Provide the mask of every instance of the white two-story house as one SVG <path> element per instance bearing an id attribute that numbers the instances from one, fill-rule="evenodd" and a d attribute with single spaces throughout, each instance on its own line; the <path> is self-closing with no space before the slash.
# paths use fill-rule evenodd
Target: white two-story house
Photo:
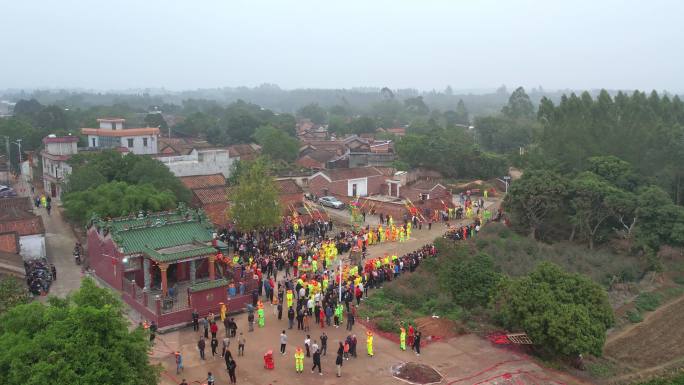
<path id="1" fill-rule="evenodd" d="M 125 119 L 115 118 L 103 118 L 97 120 L 99 124 L 99 128 L 82 128 L 81 133 L 87 137 L 87 148 L 112 149 L 117 149 L 123 152 L 130 152 L 139 155 L 152 155 L 157 154 L 158 148 L 158 139 L 160 131 L 158 127 L 132 128 L 124 128 Z"/>
<path id="2" fill-rule="evenodd" d="M 77 145 L 79 138 L 76 136 L 66 136 L 58 137 L 54 135 L 49 135 L 43 139 L 45 149 L 41 151 L 43 174 L 44 191 L 54 199 L 60 200 L 62 192 L 62 185 L 65 179 L 72 171 L 71 167 L 67 162 L 71 157 L 77 153 Z"/>

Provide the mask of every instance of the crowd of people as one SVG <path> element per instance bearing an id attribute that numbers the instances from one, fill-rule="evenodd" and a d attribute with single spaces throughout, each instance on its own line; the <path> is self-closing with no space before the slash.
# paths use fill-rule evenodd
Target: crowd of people
<path id="1" fill-rule="evenodd" d="M 303 344 L 294 347 L 295 372 L 303 373 L 305 360 L 310 359 L 312 373 L 317 372 L 322 375 L 321 356 L 326 356 L 328 351 L 328 337 L 324 329 L 346 327 L 346 337 L 339 341 L 335 363 L 337 377 L 341 376 L 344 361 L 357 358 L 357 346 L 360 342 L 354 331 L 360 303 L 372 289 L 381 288 L 384 283 L 416 270 L 423 259 L 434 256 L 437 251 L 434 245 L 429 244 L 404 255 L 386 253 L 381 257 L 369 258 L 367 248 L 375 243 L 408 240 L 412 230 L 422 228 L 422 221 L 415 227 L 416 216 L 412 216 L 397 225 L 391 217 L 385 217 L 378 227 L 366 226 L 354 231 L 333 232 L 333 222 L 318 220 L 302 225 L 295 222 L 287 222 L 275 229 L 245 233 L 232 228 L 219 232 L 219 238 L 233 250 L 230 256 L 217 258 L 227 268 L 238 268 L 243 279 L 256 278 L 257 286 L 251 293 L 251 302 L 247 307 L 247 334 L 265 326 L 265 306 L 270 304 L 278 323 L 282 322 L 282 331 L 278 339 L 281 355 L 288 354 L 289 332 L 295 328 L 306 335 Z M 230 350 L 231 339 L 237 339 L 239 356 L 244 355 L 245 335 L 237 332 L 237 325 L 233 319 L 226 316 L 227 311 L 222 303 L 220 314 L 201 318 L 194 311 L 193 323 L 200 334 L 197 347 L 203 360 L 208 339 L 212 355 L 219 355 L 218 325 L 223 324 L 225 331 L 220 354 L 224 359 L 231 383 L 235 383 L 236 360 Z M 445 220 L 462 218 L 469 208 L 475 207 L 472 225 L 460 227 L 450 226 L 446 236 L 455 239 L 471 237 L 478 231 L 486 212 L 478 202 L 461 209 L 445 209 Z M 421 334 L 412 324 L 398 330 L 401 350 L 411 349 L 420 355 Z M 369 328 L 365 334 L 366 357 L 374 357 L 373 332 Z M 319 329 L 319 338 L 312 338 L 314 329 Z M 350 257 L 343 263 L 339 262 L 346 252 Z M 209 372 L 207 382 L 212 384 L 213 375 Z"/>

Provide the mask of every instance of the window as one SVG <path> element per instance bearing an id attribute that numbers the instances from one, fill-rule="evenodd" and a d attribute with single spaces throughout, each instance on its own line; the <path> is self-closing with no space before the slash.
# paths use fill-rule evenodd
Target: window
<path id="1" fill-rule="evenodd" d="M 132 148 L 133 147 L 133 143 L 134 139 L 130 138 L 128 139 L 127 140 L 127 146 L 128 148 Z"/>
<path id="2" fill-rule="evenodd" d="M 147 147 L 148 145 L 148 138 L 143 138 L 143 147 Z"/>
<path id="3" fill-rule="evenodd" d="M 96 140 L 95 138 L 91 138 L 92 143 L 92 147 L 96 147 Z"/>

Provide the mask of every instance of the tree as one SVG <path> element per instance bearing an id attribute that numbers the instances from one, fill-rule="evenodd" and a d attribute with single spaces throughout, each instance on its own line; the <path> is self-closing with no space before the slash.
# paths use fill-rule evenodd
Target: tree
<path id="1" fill-rule="evenodd" d="M 161 113 L 149 113 L 145 116 L 144 121 L 144 123 L 149 127 L 157 127 L 161 129 L 162 130 L 166 130 L 168 129 L 168 125 Z"/>
<path id="2" fill-rule="evenodd" d="M 94 167 L 80 167 L 73 170 L 71 174 L 68 175 L 65 184 L 65 191 L 67 194 L 71 192 L 84 191 L 106 183 L 109 181 Z"/>
<path id="3" fill-rule="evenodd" d="M 609 205 L 611 201 L 616 201 L 622 198 L 616 197 L 619 190 L 595 174 L 589 172 L 585 172 L 578 175 L 571 183 L 571 190 L 572 198 L 570 203 L 574 212 L 571 217 L 572 223 L 576 226 L 579 231 L 588 241 L 589 248 L 593 249 L 597 233 L 601 227 L 611 215 L 613 211 Z"/>
<path id="4" fill-rule="evenodd" d="M 534 106 L 530 100 L 523 87 L 518 87 L 510 96 L 507 105 L 503 107 L 502 112 L 506 117 L 513 119 L 526 119 L 530 120 L 534 118 L 534 114 L 535 110 Z"/>
<path id="5" fill-rule="evenodd" d="M 130 331 L 128 322 L 123 313 L 123 306 L 113 293 L 106 289 L 100 288 L 90 279 L 85 279 L 76 293 L 64 300 L 51 298 L 46 305 L 38 301 L 16 306 L 0 317 L 0 382 L 10 385 L 39 384 L 72 385 L 128 384 L 137 385 L 157 384 L 161 368 L 150 364 L 148 353 L 150 348 L 145 331 L 139 327 Z"/>
<path id="6" fill-rule="evenodd" d="M 375 122 L 372 118 L 368 117 L 361 117 L 352 120 L 349 125 L 351 132 L 356 134 L 369 133 L 374 133 L 377 128 Z"/>
<path id="7" fill-rule="evenodd" d="M 508 331 L 525 331 L 536 345 L 552 353 L 568 357 L 589 353 L 600 357 L 606 337 L 606 330 L 614 324 L 613 312 L 604 289 L 583 275 L 564 272 L 559 266 L 543 261 L 527 276 L 505 281 L 500 285 L 493 303 L 499 320 Z"/>
<path id="8" fill-rule="evenodd" d="M 115 151 L 110 150 L 92 154 L 79 154 L 72 157 L 69 161 L 73 169 L 72 174 L 67 181 L 67 193 L 83 191 L 107 182 L 120 181 L 133 185 L 150 184 L 160 191 L 169 191 L 174 195 L 176 201 L 190 202 L 191 192 L 171 172 L 166 165 L 157 160 L 150 157 L 131 154 L 124 156 Z"/>
<path id="9" fill-rule="evenodd" d="M 83 191 L 68 193 L 64 198 L 63 205 L 67 217 L 82 224 L 88 221 L 94 214 L 103 217 L 118 217 L 137 213 L 142 210 L 153 212 L 174 208 L 177 202 L 172 192 L 167 190 L 161 191 L 148 184 L 138 185 L 130 185 L 125 182 L 111 182 Z"/>
<path id="10" fill-rule="evenodd" d="M 234 193 L 230 198 L 232 204 L 230 210 L 230 216 L 241 230 L 245 231 L 260 230 L 270 228 L 279 224 L 281 220 L 281 209 L 276 188 L 275 181 L 269 173 L 268 164 L 262 159 L 258 159 L 249 165 L 249 168 L 240 175 L 237 186 Z"/>
<path id="11" fill-rule="evenodd" d="M 404 100 L 404 105 L 407 111 L 413 114 L 420 115 L 426 115 L 430 112 L 429 108 L 425 103 L 422 96 L 418 96 L 416 97 L 408 98 Z"/>
<path id="12" fill-rule="evenodd" d="M 179 131 L 189 135 L 206 135 L 209 130 L 216 127 L 218 123 L 218 119 L 208 114 L 201 112 L 196 112 L 187 116 L 184 121 L 178 124 L 174 127 L 174 131 Z"/>
<path id="13" fill-rule="evenodd" d="M 298 109 L 296 114 L 298 117 L 308 119 L 315 124 L 324 124 L 327 120 L 327 111 L 316 103 L 312 103 L 302 107 Z"/>
<path id="14" fill-rule="evenodd" d="M 562 208 L 567 192 L 567 181 L 559 175 L 549 170 L 530 170 L 525 172 L 520 179 L 512 183 L 504 201 L 505 206 L 517 224 L 527 228 L 531 237 L 536 239 L 539 231 L 546 222 L 547 218 L 553 213 Z"/>
<path id="15" fill-rule="evenodd" d="M 0 277 L 0 316 L 13 307 L 18 305 L 28 303 L 29 298 L 25 283 L 20 279 L 10 276 Z"/>
<path id="16" fill-rule="evenodd" d="M 472 308 L 478 306 L 484 306 L 488 304 L 494 293 L 502 276 L 496 272 L 493 260 L 489 255 L 481 253 L 473 255 L 469 255 L 459 258 L 445 258 L 445 264 L 440 272 L 440 282 L 441 286 L 447 289 L 455 303 L 467 308 Z M 460 247 L 467 255 L 471 252 Z"/>
<path id="17" fill-rule="evenodd" d="M 292 162 L 297 158 L 299 147 L 299 141 L 286 133 L 280 130 L 270 126 L 260 126 L 255 132 L 254 137 L 258 144 L 262 146 L 262 153 L 270 157 L 275 160 L 282 160 L 288 162 Z"/>
<path id="18" fill-rule="evenodd" d="M 26 100 L 22 99 L 15 104 L 14 109 L 14 115 L 18 117 L 22 117 L 32 119 L 45 107 L 35 99 Z"/>

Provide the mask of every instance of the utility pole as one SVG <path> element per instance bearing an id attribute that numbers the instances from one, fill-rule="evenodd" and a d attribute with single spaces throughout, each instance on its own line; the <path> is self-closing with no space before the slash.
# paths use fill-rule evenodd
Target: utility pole
<path id="1" fill-rule="evenodd" d="M 11 165 L 10 148 L 10 140 L 9 136 L 4 136 L 6 144 L 7 167 L 7 169 L 8 176 L 11 169 Z M 6 182 L 9 184 L 9 176 Z"/>
<path id="2" fill-rule="evenodd" d="M 19 174 L 23 173 L 22 172 L 21 166 L 22 162 L 21 147 L 21 143 L 22 139 L 17 139 L 17 142 L 12 142 L 18 146 L 18 154 L 19 162 L 18 166 L 19 170 Z"/>

